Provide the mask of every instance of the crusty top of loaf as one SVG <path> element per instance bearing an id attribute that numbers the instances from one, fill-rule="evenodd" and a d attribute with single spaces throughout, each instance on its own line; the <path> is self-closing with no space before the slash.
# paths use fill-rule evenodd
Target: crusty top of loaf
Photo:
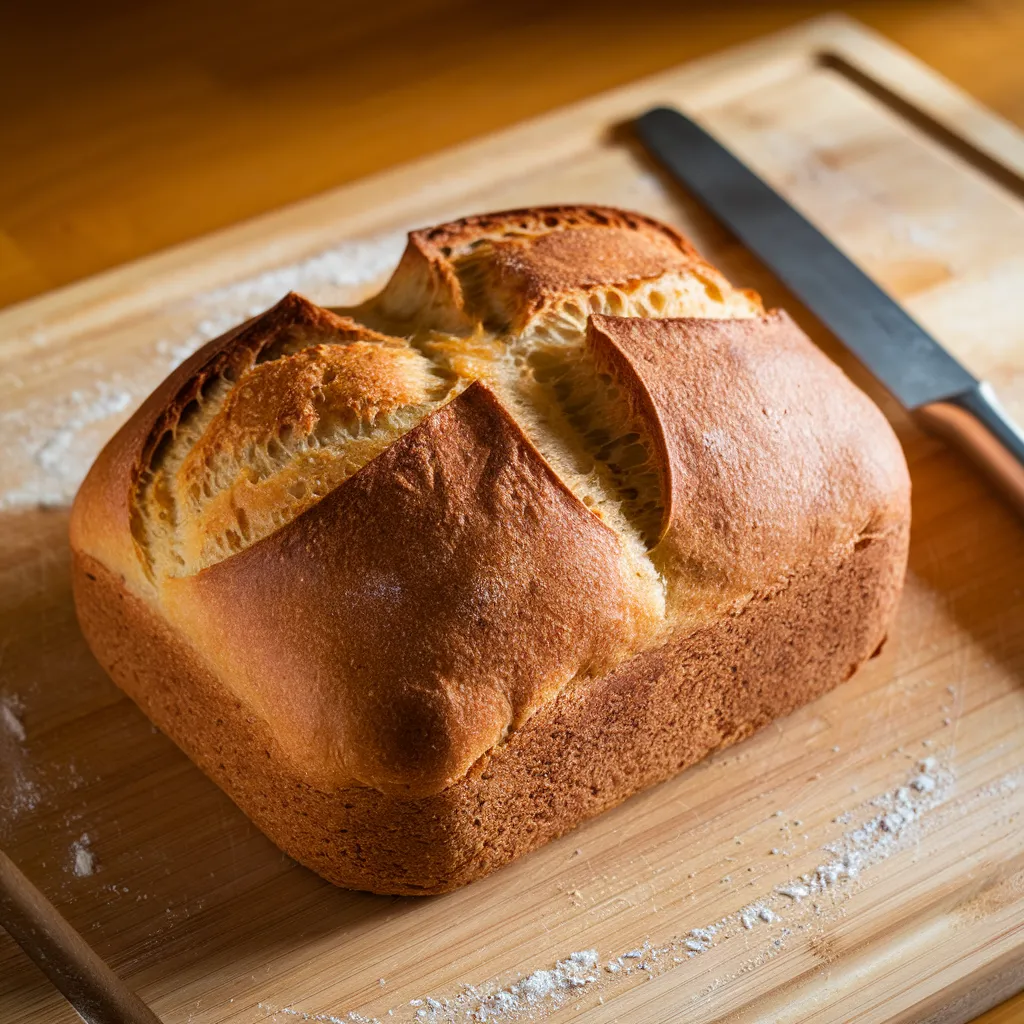
<path id="1" fill-rule="evenodd" d="M 359 307 L 331 312 L 295 295 L 200 350 L 169 376 L 102 452 L 75 502 L 72 546 L 100 560 L 154 607 L 237 699 L 268 722 L 281 752 L 316 786 L 366 785 L 409 794 L 438 793 L 561 691 L 783 585 L 795 574 L 835 564 L 863 537 L 906 525 L 909 485 L 901 450 L 881 413 L 780 313 L 765 314 L 755 294 L 735 289 L 674 230 L 637 214 L 599 207 L 555 207 L 475 217 L 410 234 L 407 249 L 386 288 Z"/>

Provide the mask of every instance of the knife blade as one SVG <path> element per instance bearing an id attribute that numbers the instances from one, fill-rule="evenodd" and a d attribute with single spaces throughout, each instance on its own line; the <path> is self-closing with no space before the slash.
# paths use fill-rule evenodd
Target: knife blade
<path id="1" fill-rule="evenodd" d="M 1024 434 L 1001 406 L 991 386 L 973 376 L 880 287 L 801 214 L 702 127 L 675 109 L 660 107 L 644 113 L 634 123 L 634 131 L 648 152 L 691 192 L 789 287 L 804 303 L 926 429 L 958 444 L 990 474 L 1024 515 Z"/>

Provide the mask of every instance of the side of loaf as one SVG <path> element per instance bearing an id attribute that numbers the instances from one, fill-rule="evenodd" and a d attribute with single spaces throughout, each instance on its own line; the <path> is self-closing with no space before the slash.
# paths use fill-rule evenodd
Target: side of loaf
<path id="1" fill-rule="evenodd" d="M 337 884 L 384 893 L 439 893 L 467 883 L 814 698 L 850 676 L 883 643 L 903 584 L 909 529 L 909 479 L 900 447 L 883 416 L 782 312 L 765 313 L 756 295 L 735 289 L 674 230 L 640 215 L 597 207 L 556 207 L 476 217 L 413 233 L 395 274 L 380 293 L 354 309 L 326 310 L 295 295 L 204 347 L 169 376 L 100 454 L 75 501 L 71 525 L 76 605 L 89 644 L 112 678 L 283 850 Z"/>

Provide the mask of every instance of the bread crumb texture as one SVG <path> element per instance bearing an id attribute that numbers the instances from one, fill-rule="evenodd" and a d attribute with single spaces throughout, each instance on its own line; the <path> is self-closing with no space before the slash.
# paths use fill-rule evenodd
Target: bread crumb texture
<path id="1" fill-rule="evenodd" d="M 879 644 L 904 569 L 910 491 L 902 452 L 883 417 L 782 313 L 765 313 L 756 294 L 732 287 L 678 232 L 641 215 L 598 207 L 556 207 L 479 216 L 414 233 L 384 290 L 358 307 L 329 311 L 294 295 L 200 349 L 169 376 L 101 454 L 77 497 L 71 522 L 80 616 L 96 653 L 121 685 L 252 813 L 215 746 L 251 743 L 275 774 L 327 795 L 360 788 L 404 800 L 431 798 L 478 777 L 540 713 L 586 697 L 598 682 L 648 659 L 654 672 L 685 639 L 813 577 L 823 585 L 871 544 L 887 551 L 866 586 L 869 599 L 842 677 Z M 199 740 L 165 721 L 197 710 L 202 698 L 246 721 L 245 735 Z M 144 650 L 160 646 L 177 668 L 159 683 Z M 760 709 L 718 736 L 750 731 L 763 716 Z M 560 812 L 565 826 L 591 812 L 577 806 Z M 121 611 L 96 606 L 117 594 Z M 623 780 L 619 799 L 641 783 Z"/>

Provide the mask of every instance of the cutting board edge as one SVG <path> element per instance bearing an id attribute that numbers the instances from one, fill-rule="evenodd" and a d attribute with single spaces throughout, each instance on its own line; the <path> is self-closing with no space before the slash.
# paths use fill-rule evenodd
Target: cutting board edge
<path id="1" fill-rule="evenodd" d="M 450 204 L 462 191 L 456 170 L 462 165 L 500 161 L 506 178 L 510 158 L 521 175 L 551 162 L 550 137 L 556 136 L 565 159 L 605 135 L 609 122 L 617 123 L 655 103 L 659 94 L 672 103 L 671 94 L 698 83 L 700 96 L 721 86 L 736 67 L 761 62 L 772 68 L 826 49 L 857 66 L 869 61 L 872 76 L 897 94 L 912 88 L 916 107 L 942 123 L 951 107 L 967 120 L 955 133 L 996 161 L 1024 174 L 1024 135 L 977 100 L 878 33 L 842 13 L 821 15 L 782 31 L 624 85 L 505 128 L 333 188 L 0 309 L 0 359 L 14 355 L 30 341 L 17 338 L 46 323 L 50 342 L 61 340 L 60 323 L 75 317 L 75 332 L 86 323 L 98 327 L 143 311 L 156 302 L 171 302 L 301 258 L 368 231 L 371 222 L 379 235 L 381 206 L 390 207 L 387 220 L 396 226 L 415 219 L 415 209 Z M 255 238 L 286 233 L 273 261 L 267 262 L 265 247 L 252 246 Z M 232 259 L 228 274 L 211 275 L 211 265 Z M 530 136 L 543 137 L 547 148 L 530 147 Z M 161 296 L 154 299 L 149 281 L 160 280 Z"/>

